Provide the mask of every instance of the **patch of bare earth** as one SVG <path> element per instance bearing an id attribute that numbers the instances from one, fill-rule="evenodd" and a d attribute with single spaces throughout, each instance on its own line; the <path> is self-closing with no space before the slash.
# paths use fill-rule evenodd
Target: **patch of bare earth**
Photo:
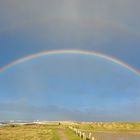
<path id="1" fill-rule="evenodd" d="M 60 128 L 56 131 L 58 131 L 58 134 L 61 140 L 68 140 L 68 139 L 64 132 L 64 128 Z"/>

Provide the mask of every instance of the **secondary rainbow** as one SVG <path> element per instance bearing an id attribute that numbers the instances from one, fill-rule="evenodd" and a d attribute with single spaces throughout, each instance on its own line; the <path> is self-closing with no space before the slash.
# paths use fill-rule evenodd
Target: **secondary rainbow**
<path id="1" fill-rule="evenodd" d="M 124 62 L 118 59 L 108 55 L 94 51 L 80 50 L 51 50 L 49 51 L 45 51 L 29 55 L 22 58 L 20 58 L 0 68 L 0 71 L 1 73 L 4 72 L 9 69 L 12 68 L 12 67 L 22 63 L 30 60 L 36 58 L 48 55 L 64 54 L 76 54 L 87 55 L 91 55 L 99 57 L 108 61 L 110 61 L 114 63 L 122 66 L 131 71 L 139 76 L 140 76 L 140 72 L 139 70 Z"/>
<path id="2" fill-rule="evenodd" d="M 113 28 L 118 30 L 122 32 L 125 32 L 137 37 L 140 37 L 140 34 L 133 30 L 128 28 L 128 27 L 121 25 L 123 24 L 119 24 L 116 22 L 110 21 L 100 20 L 92 19 L 92 18 L 91 16 L 88 20 L 88 22 L 94 22 L 93 26 L 95 24 L 99 25 L 100 24 L 104 26 L 106 26 L 113 27 Z M 41 19 L 32 20 L 34 19 L 26 20 L 25 20 L 20 23 L 20 22 L 9 28 L 7 27 L 8 28 L 4 28 L 0 29 L 0 33 L 7 32 L 14 30 L 16 30 L 25 26 L 25 27 L 33 24 L 34 23 L 52 23 L 53 25 L 55 19 L 56 20 L 60 18 L 52 17 L 48 19 L 43 18 Z M 61 18 L 61 21 L 64 21 L 70 19 L 73 21 L 72 19 L 76 19 L 74 18 L 69 18 L 71 17 L 67 18 L 69 17 L 65 18 Z M 82 17 L 84 18 L 82 19 L 86 21 L 86 18 Z"/>

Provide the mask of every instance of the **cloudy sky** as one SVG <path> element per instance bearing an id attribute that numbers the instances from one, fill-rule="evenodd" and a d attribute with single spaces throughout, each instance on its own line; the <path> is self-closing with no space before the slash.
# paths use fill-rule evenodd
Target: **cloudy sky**
<path id="1" fill-rule="evenodd" d="M 16 65 L 4 71 L 0 72 L 0 120 L 10 120 L 14 119 L 33 120 L 37 119 L 44 120 L 73 120 L 96 121 L 140 121 L 140 75 L 123 66 L 93 55 L 71 54 L 54 54 L 35 58 Z M 129 65 L 138 71 L 140 68 L 140 13 L 140 0 L 53 0 L 0 0 L 0 69 L 8 64 L 16 60 L 27 56 L 31 54 L 35 54 L 40 52 L 54 50 L 77 50 L 96 51 L 102 54 L 116 58 Z"/>

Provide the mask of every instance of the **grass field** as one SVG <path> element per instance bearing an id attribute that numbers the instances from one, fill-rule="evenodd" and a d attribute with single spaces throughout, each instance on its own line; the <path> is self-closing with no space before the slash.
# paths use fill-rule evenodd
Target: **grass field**
<path id="1" fill-rule="evenodd" d="M 86 131 L 136 131 L 140 132 L 140 123 L 122 122 L 103 122 L 105 123 L 99 122 L 91 122 L 89 123 L 81 122 L 73 123 L 61 123 L 61 125 L 58 124 L 60 123 L 48 124 L 35 124 L 17 125 L 8 125 L 0 127 L 0 140 L 80 140 L 80 139 L 73 131 L 68 128 L 68 126 L 72 126 L 80 129 Z"/>
<path id="2" fill-rule="evenodd" d="M 80 138 L 73 133 L 66 125 L 62 125 L 54 124 L 50 125 L 36 124 L 32 124 L 28 125 L 9 125 L 1 127 L 0 128 L 0 140 L 64 140 L 80 140 Z"/>
<path id="3" fill-rule="evenodd" d="M 58 139 L 57 139 L 57 135 L 53 132 L 55 132 L 55 126 L 51 126 L 39 125 L 24 125 L 20 126 L 16 125 L 18 126 L 10 125 L 12 126 L 5 126 L 1 128 L 0 129 L 0 140 L 41 140 L 45 139 L 50 140 L 60 140 Z"/>
<path id="4" fill-rule="evenodd" d="M 87 123 L 83 122 L 78 122 L 80 123 L 75 124 L 75 127 L 80 129 L 94 131 L 140 131 L 140 122 L 91 122 Z"/>

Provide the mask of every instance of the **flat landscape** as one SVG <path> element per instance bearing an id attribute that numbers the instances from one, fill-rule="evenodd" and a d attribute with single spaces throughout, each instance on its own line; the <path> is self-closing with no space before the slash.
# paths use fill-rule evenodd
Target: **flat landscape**
<path id="1" fill-rule="evenodd" d="M 140 122 L 80 122 L 75 124 L 77 128 L 83 129 L 84 130 L 99 131 L 114 131 L 117 132 L 115 131 L 123 132 L 121 131 L 128 132 L 137 132 L 139 131 L 140 133 Z"/>
<path id="2" fill-rule="evenodd" d="M 79 136 L 72 130 L 68 127 L 70 126 L 79 130 L 82 132 L 88 133 L 92 133 L 95 137 L 98 140 L 107 140 L 110 136 L 110 140 L 119 140 L 121 136 L 122 140 L 139 140 L 140 138 L 140 123 L 124 122 L 88 122 L 90 123 L 84 122 L 72 122 L 62 123 L 54 122 L 56 123 L 36 124 L 26 124 L 22 125 L 16 124 L 8 124 L 1 127 L 0 128 L 0 140 L 81 140 L 80 136 Z"/>
<path id="3" fill-rule="evenodd" d="M 45 124 L 33 124 L 19 125 L 15 125 L 11 124 L 6 126 L 0 127 L 0 140 L 70 140 L 79 140 L 81 139 L 70 130 L 70 129 L 63 125 L 55 124 L 47 125 L 49 124 L 43 125 Z"/>

